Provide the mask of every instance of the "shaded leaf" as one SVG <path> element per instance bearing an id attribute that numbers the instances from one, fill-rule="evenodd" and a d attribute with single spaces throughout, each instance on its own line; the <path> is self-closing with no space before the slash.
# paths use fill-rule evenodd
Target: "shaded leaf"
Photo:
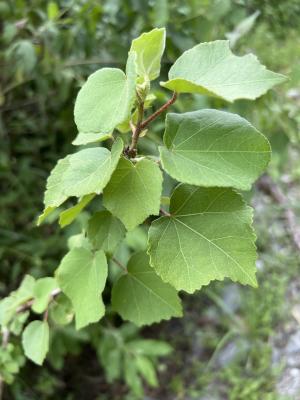
<path id="1" fill-rule="evenodd" d="M 103 204 L 111 213 L 119 218 L 124 224 L 127 229 L 131 230 L 144 221 L 150 215 L 158 215 L 159 213 L 161 190 L 162 192 L 162 174 L 157 164 L 152 161 L 144 159 L 134 164 L 129 159 L 121 158 L 117 167 L 109 183 L 105 189 L 103 195 Z"/>
<path id="2" fill-rule="evenodd" d="M 149 258 L 146 253 L 142 252 L 132 256 L 128 264 L 128 273 L 120 277 L 118 281 L 114 284 L 112 292 L 112 303 L 113 309 L 119 313 L 124 320 L 129 320 L 139 326 L 158 322 L 163 319 L 169 319 L 174 316 L 177 317 L 182 316 L 182 309 L 180 300 L 175 289 L 168 284 L 162 281 L 149 264 Z"/>
<path id="3" fill-rule="evenodd" d="M 74 206 L 66 210 L 61 213 L 59 219 L 59 223 L 62 228 L 72 223 L 80 213 L 91 201 L 95 196 L 95 194 L 90 194 L 82 197 L 78 203 Z"/>
<path id="4" fill-rule="evenodd" d="M 125 236 L 125 228 L 123 224 L 108 211 L 102 211 L 95 213 L 89 221 L 88 224 L 87 236 L 90 241 L 95 249 L 103 250 L 105 252 L 112 254 L 117 246 L 120 242 Z"/>

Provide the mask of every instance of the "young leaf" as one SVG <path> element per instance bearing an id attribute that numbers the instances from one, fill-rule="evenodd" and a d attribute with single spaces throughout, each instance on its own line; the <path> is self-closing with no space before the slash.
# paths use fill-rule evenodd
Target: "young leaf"
<path id="1" fill-rule="evenodd" d="M 103 251 L 98 251 L 94 253 L 85 248 L 73 248 L 62 260 L 56 272 L 57 281 L 61 289 L 70 299 L 74 307 L 76 324 L 76 329 L 79 329 L 89 324 L 97 321 L 104 315 L 105 309 L 103 302 L 101 298 L 101 294 L 105 286 L 107 275 L 107 264 L 105 255 Z"/>
<path id="2" fill-rule="evenodd" d="M 51 173 L 47 181 L 47 186 L 44 199 L 45 209 L 44 213 L 40 217 L 38 223 L 41 223 L 44 218 L 57 207 L 61 205 L 68 197 L 73 196 L 79 197 L 94 193 L 101 193 L 108 182 L 113 172 L 116 167 L 123 149 L 123 141 L 119 137 L 112 146 L 111 152 L 107 149 L 103 147 L 91 148 L 85 149 L 59 160 L 57 164 Z"/>
<path id="3" fill-rule="evenodd" d="M 123 224 L 116 218 L 112 216 L 112 214 L 105 210 L 95 213 L 89 221 L 88 224 L 87 236 L 90 241 L 95 249 L 103 250 L 105 252 L 112 254 L 117 246 L 120 242 L 125 236 L 125 228 Z"/>
<path id="4" fill-rule="evenodd" d="M 74 206 L 66 210 L 61 213 L 59 219 L 59 223 L 62 228 L 72 223 L 80 213 L 91 201 L 95 196 L 95 194 L 91 193 L 93 194 L 86 195 L 82 197 L 78 203 Z"/>
<path id="5" fill-rule="evenodd" d="M 92 143 L 99 142 L 106 140 L 112 137 L 112 134 L 106 133 L 105 134 L 101 133 L 97 134 L 93 133 L 78 133 L 78 134 L 74 140 L 73 140 L 72 144 L 77 146 L 84 145 Z"/>
<path id="6" fill-rule="evenodd" d="M 252 221 L 252 209 L 246 206 L 241 196 L 231 189 L 227 188 L 199 188 L 187 185 L 179 185 L 172 194 L 170 209 L 171 215 L 154 221 L 149 231 L 149 246 L 150 264 L 164 281 L 171 283 L 178 290 L 184 290 L 191 293 L 214 280 L 222 280 L 227 277 L 236 282 L 257 286 L 255 274 L 256 270 L 255 263 L 256 259 L 255 236 L 251 225 Z"/>
<path id="7" fill-rule="evenodd" d="M 127 229 L 131 230 L 144 221 L 150 215 L 159 215 L 160 199 L 162 188 L 162 175 L 158 165 L 152 161 L 144 159 L 134 164 L 125 158 L 121 158 L 117 167 L 103 193 L 103 204 L 111 213 L 119 218 L 124 224 Z"/>
<path id="8" fill-rule="evenodd" d="M 286 77 L 268 70 L 263 66 L 253 54 L 249 54 L 242 57 L 235 56 L 230 50 L 229 41 L 219 40 L 209 43 L 202 43 L 183 53 L 176 61 L 169 71 L 169 81 L 160 83 L 161 85 L 175 92 L 198 93 L 221 98 L 231 102 L 238 99 L 255 99 L 268 91 L 272 87 L 285 81 Z"/>
<path id="9" fill-rule="evenodd" d="M 270 159 L 271 150 L 268 140 L 246 120 L 238 115 L 216 110 L 202 110 L 181 114 L 168 114 L 166 120 L 166 129 L 164 135 L 164 141 L 165 147 L 160 147 L 161 160 L 163 168 L 174 178 L 181 182 L 202 186 L 215 186 L 226 187 L 230 186 L 244 190 L 250 189 L 251 185 L 266 167 Z"/>
<path id="10" fill-rule="evenodd" d="M 177 317 L 182 316 L 182 309 L 180 300 L 175 289 L 170 285 L 162 281 L 149 264 L 149 258 L 146 253 L 140 252 L 132 256 L 128 264 L 128 273 L 124 275 L 114 284 L 112 292 L 112 308 L 121 315 L 124 320 L 129 320 L 139 326 L 158 322 L 163 319 L 169 319 L 174 316 Z"/>
<path id="11" fill-rule="evenodd" d="M 165 28 L 160 29 L 156 28 L 151 31 L 143 34 L 139 38 L 132 40 L 131 51 L 135 51 L 137 55 L 137 70 L 138 76 L 142 77 L 146 81 L 154 80 L 159 76 L 160 70 L 160 66 L 161 58 L 165 48 L 165 39 L 166 35 Z"/>
<path id="12" fill-rule="evenodd" d="M 49 327 L 47 321 L 32 321 L 25 329 L 23 333 L 22 339 L 22 343 L 26 357 L 28 358 L 38 365 L 42 365 L 48 351 L 49 347 Z"/>
<path id="13" fill-rule="evenodd" d="M 45 277 L 47 278 L 42 278 L 37 280 L 34 287 L 33 291 L 34 301 L 32 306 L 32 310 L 37 313 L 43 313 L 46 309 L 48 305 L 49 301 L 51 297 L 51 292 L 58 287 L 58 285 L 55 279 L 50 277 Z"/>
<path id="14" fill-rule="evenodd" d="M 90 75 L 88 79 L 79 92 L 75 104 L 74 112 L 75 122 L 80 133 L 110 134 L 116 126 L 128 118 L 134 102 L 136 81 L 137 77 L 136 72 L 136 54 L 132 51 L 129 55 L 126 68 L 126 76 L 122 70 L 114 68 L 104 68 L 97 71 Z"/>

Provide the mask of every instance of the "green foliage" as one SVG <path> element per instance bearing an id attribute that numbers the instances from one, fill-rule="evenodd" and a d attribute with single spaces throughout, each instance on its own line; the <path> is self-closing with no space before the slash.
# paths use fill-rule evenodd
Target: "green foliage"
<path id="1" fill-rule="evenodd" d="M 57 288 L 57 284 L 55 279 L 50 277 L 45 277 L 47 278 L 42 278 L 36 281 L 33 291 L 33 293 L 34 301 L 32 306 L 32 310 L 37 313 L 43 313 L 48 307 L 48 305 L 51 300 L 51 296 L 53 291 Z"/>
<path id="2" fill-rule="evenodd" d="M 142 377 L 151 386 L 156 386 L 158 385 L 155 369 L 159 357 L 165 356 L 170 354 L 172 349 L 167 343 L 157 340 L 142 340 L 137 338 L 135 329 L 129 324 L 125 324 L 121 329 L 107 329 L 103 331 L 97 349 L 97 353 L 101 363 L 105 371 L 108 382 L 113 382 L 123 376 L 127 384 L 131 389 L 133 393 L 137 398 L 141 397 L 143 393 L 142 384 Z"/>
<path id="3" fill-rule="evenodd" d="M 246 120 L 236 115 L 214 110 L 202 110 L 189 113 L 179 114 L 167 114 L 166 129 L 164 136 L 165 147 L 161 147 L 160 151 L 163 168 L 174 178 L 181 182 L 197 185 L 210 186 L 234 187 L 238 189 L 249 190 L 252 184 L 266 167 L 270 159 L 270 147 L 266 138 L 262 135 Z"/>
<path id="4" fill-rule="evenodd" d="M 232 54 L 228 41 L 214 41 L 214 42 L 200 44 L 185 52 L 175 63 L 171 68 L 169 74 L 169 81 L 162 84 L 165 87 L 176 92 L 191 93 L 197 93 L 220 97 L 231 102 L 238 99 L 249 99 L 253 100 L 262 95 L 275 85 L 283 82 L 287 79 L 282 75 L 266 70 L 266 68 L 260 64 L 256 57 L 251 54 L 242 57 L 238 57 Z"/>
<path id="5" fill-rule="evenodd" d="M 74 110 L 75 122 L 80 133 L 110 134 L 117 125 L 127 120 L 130 114 L 134 99 L 135 93 L 136 74 L 135 63 L 136 54 L 133 51 L 129 56 L 126 69 L 126 75 L 120 69 L 104 68 L 93 73 L 79 92 L 76 101 Z"/>
<path id="6" fill-rule="evenodd" d="M 168 319 L 173 316 L 178 317 L 182 315 L 181 303 L 176 291 L 172 286 L 161 281 L 149 264 L 149 257 L 143 252 L 141 253 L 135 253 L 129 261 L 127 268 L 127 272 L 117 280 L 112 289 L 112 303 L 113 309 L 119 313 L 123 319 L 132 321 L 138 326 L 150 324 L 161 321 L 163 319 Z M 133 296 L 134 301 L 130 300 Z"/>
<path id="7" fill-rule="evenodd" d="M 10 282 L 28 270 L 36 277 L 51 274 L 65 246 L 66 238 L 75 233 L 70 242 L 73 248 L 84 246 L 91 252 L 101 248 L 110 262 L 110 279 L 106 284 L 104 302 L 107 307 L 106 318 L 100 323 L 105 326 L 108 319 L 119 325 L 109 305 L 110 285 L 127 276 L 115 273 L 116 266 L 112 260 L 112 255 L 126 265 L 131 252 L 145 249 L 145 237 L 153 217 L 148 218 L 142 229 L 132 231 L 122 243 L 124 228 L 117 214 L 118 206 L 110 218 L 104 219 L 113 223 L 109 227 L 98 225 L 94 237 L 90 235 L 88 222 L 101 210 L 101 197 L 96 195 L 94 201 L 81 207 L 86 196 L 78 196 L 78 204 L 68 209 L 48 210 L 47 222 L 53 222 L 59 215 L 63 227 L 66 221 L 69 225 L 61 235 L 54 226 L 34 227 L 32 222 L 39 206 L 39 190 L 45 179 L 45 172 L 51 168 L 56 160 L 71 149 L 64 144 L 73 140 L 72 108 L 74 96 L 88 74 L 97 68 L 96 63 L 106 65 L 109 60 L 114 64 L 124 63 L 130 39 L 137 36 L 143 27 L 162 26 L 170 20 L 166 53 L 162 61 L 163 81 L 166 68 L 181 52 L 203 40 L 209 40 L 222 36 L 247 15 L 241 11 L 241 6 L 230 7 L 230 2 L 188 2 L 183 5 L 179 2 L 154 1 L 150 3 L 126 1 L 117 6 L 108 1 L 98 6 L 89 1 L 69 7 L 69 3 L 51 2 L 40 5 L 23 5 L 20 1 L 14 11 L 11 27 L 7 27 L 10 17 L 6 19 L 3 39 L 10 40 L 9 36 L 13 37 L 12 51 L 6 55 L 9 68 L 4 68 L 1 83 L 0 103 L 4 102 L 5 108 L 16 107 L 13 112 L 4 110 L 4 125 L 1 118 L 1 135 L 4 129 L 4 150 L 9 149 L 8 158 L 1 153 L 1 176 L 12 185 L 10 197 L 1 198 L 1 204 L 6 206 L 7 212 L 1 214 L 1 224 L 17 234 L 10 235 L 5 232 L 1 239 L 4 244 L 4 264 L 3 273 L 10 276 Z M 50 347 L 49 362 L 62 367 L 66 354 L 81 354 L 83 343 L 90 340 L 85 330 L 76 333 L 68 326 L 62 328 L 55 325 L 71 323 L 74 312 L 74 305 L 63 293 L 43 297 L 45 302 L 50 298 L 48 306 L 50 327 L 55 339 Z M 290 132 L 288 128 L 279 128 L 287 119 L 283 109 L 278 113 L 275 95 L 255 104 L 254 113 L 247 117 L 263 132 L 268 133 L 275 129 Z M 163 125 L 154 123 L 139 141 L 138 157 L 129 161 L 135 166 L 144 161 L 157 155 L 157 147 L 152 143 L 159 143 Z M 156 382 L 152 370 L 142 354 L 134 367 L 129 366 L 135 358 L 128 356 L 128 380 L 141 396 L 140 372 L 147 375 L 150 385 Z M 118 136 L 117 131 L 105 133 L 99 131 L 78 134 L 74 144 L 111 149 L 111 143 L 104 140 Z M 225 107 L 217 98 L 210 100 L 195 96 L 180 96 L 176 107 L 179 112 L 191 109 Z M 22 331 L 31 305 L 8 322 L 10 332 L 19 335 Z M 123 141 L 128 145 L 129 118 L 136 126 L 138 114 L 138 98 L 132 101 L 132 113 L 124 123 Z M 276 70 L 281 68 L 280 62 L 288 57 L 274 57 L 266 60 L 264 40 L 269 40 L 268 35 L 263 33 L 261 59 Z M 160 43 L 152 54 L 156 55 L 156 71 L 159 72 L 164 39 L 164 35 L 160 34 Z M 154 94 L 150 106 L 162 103 L 167 96 L 153 84 Z M 163 195 L 170 196 L 174 183 L 164 174 Z M 135 199 L 131 214 L 136 219 L 135 212 L 149 204 Z M 141 73 L 136 87 L 140 96 L 144 96 L 149 87 L 140 85 L 143 78 Z M 27 27 L 16 30 L 14 22 L 26 17 Z M 272 111 L 279 122 L 275 124 L 269 119 L 271 101 Z M 246 114 L 238 102 L 231 111 Z M 111 370 L 124 362 L 124 358 L 111 363 Z M 245 46 L 241 52 L 259 46 L 254 40 L 254 45 Z M 11 91 L 5 92 L 14 83 L 23 85 Z M 44 384 L 35 389 L 47 396 Z M 152 268 L 150 275 L 163 284 Z M 139 347 L 135 339 L 129 354 Z M 36 295 L 31 294 L 27 299 L 34 304 Z M 146 341 L 152 350 L 156 348 L 157 344 Z M 121 194 L 128 195 L 128 184 L 124 184 L 125 189 Z M 52 396 L 59 384 L 52 383 Z M 142 35 L 143 40 L 154 35 L 150 33 Z M 98 116 L 108 103 L 97 109 Z M 79 183 L 75 179 L 72 184 L 76 190 Z M 128 307 L 135 305 L 129 296 Z M 162 199 L 161 206 L 168 206 L 168 202 Z M 284 44 L 275 49 L 283 52 Z M 156 214 L 150 210 L 145 217 Z M 94 240 L 100 229 L 98 243 Z M 152 182 L 146 186 L 153 191 Z M 25 299 L 18 307 L 27 305 Z M 114 329 L 114 335 L 123 328 Z M 121 132 L 121 126 L 117 123 L 117 130 Z M 118 378 L 125 377 L 122 370 Z M 146 96 L 145 108 L 149 97 L 151 93 Z M 244 168 L 245 175 L 251 170 Z M 72 206 L 70 201 L 64 208 Z M 34 100 L 33 106 L 26 105 Z M 134 42 L 141 43 L 138 37 Z M 87 194 L 93 198 L 95 193 Z M 194 173 L 194 164 L 190 173 Z M 260 120 L 264 113 L 264 121 Z"/>
<path id="8" fill-rule="evenodd" d="M 253 286 L 257 286 L 255 275 L 255 263 L 256 255 L 254 242 L 255 236 L 251 226 L 252 220 L 252 210 L 246 206 L 241 196 L 231 189 L 211 188 L 207 189 L 184 185 L 179 185 L 174 191 L 171 198 L 170 209 L 171 215 L 160 218 L 152 224 L 149 233 L 149 245 L 150 263 L 163 280 L 172 284 L 178 290 L 184 290 L 191 293 L 214 280 L 221 280 L 226 277 L 244 284 L 249 284 Z"/>
<path id="9" fill-rule="evenodd" d="M 144 33 L 138 38 L 133 40 L 130 51 L 136 52 L 137 58 L 137 73 L 140 78 L 146 82 L 152 80 L 156 79 L 159 75 L 160 69 L 161 58 L 165 48 L 165 39 L 166 33 L 164 28 L 160 29 L 155 29 L 148 33 Z"/>
<path id="10" fill-rule="evenodd" d="M 107 275 L 107 265 L 104 253 L 101 249 L 94 253 L 82 247 L 78 247 L 71 250 L 63 259 L 56 272 L 56 275 L 59 286 L 62 290 L 70 299 L 74 307 L 76 324 L 76 328 L 79 329 L 92 322 L 97 322 L 104 314 L 104 305 L 100 296 L 105 286 Z"/>
<path id="11" fill-rule="evenodd" d="M 23 333 L 22 338 L 22 342 L 25 354 L 28 358 L 37 364 L 42 365 L 49 348 L 49 327 L 47 321 L 33 321 L 28 325 L 27 325 Z"/>
<path id="12" fill-rule="evenodd" d="M 116 218 L 112 214 L 105 210 L 106 211 L 102 211 L 96 212 L 88 222 L 87 236 L 94 248 L 98 250 L 102 249 L 106 253 L 112 254 L 116 248 L 125 236 L 126 231 L 123 224 Z"/>
<path id="13" fill-rule="evenodd" d="M 130 160 L 122 158 L 119 163 L 109 183 L 105 189 L 103 195 L 103 204 L 109 211 L 123 222 L 127 230 L 131 230 L 141 223 L 150 215 L 159 215 L 160 200 L 162 189 L 162 174 L 157 164 L 150 160 L 144 159 L 133 164 Z"/>

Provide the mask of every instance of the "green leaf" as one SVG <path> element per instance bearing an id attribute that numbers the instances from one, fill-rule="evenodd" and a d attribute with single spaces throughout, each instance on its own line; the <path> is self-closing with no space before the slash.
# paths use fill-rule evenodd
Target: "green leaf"
<path id="1" fill-rule="evenodd" d="M 47 5 L 47 12 L 49 20 L 53 21 L 54 20 L 59 17 L 59 8 L 56 2 L 52 1 L 49 1 Z"/>
<path id="2" fill-rule="evenodd" d="M 124 224 L 127 229 L 131 230 L 144 221 L 150 215 L 159 215 L 160 199 L 162 188 L 162 174 L 157 164 L 152 161 L 144 159 L 134 164 L 125 158 L 121 158 L 117 167 L 103 193 L 103 204 L 111 213 L 119 218 Z"/>
<path id="3" fill-rule="evenodd" d="M 59 223 L 62 228 L 72 223 L 80 213 L 91 201 L 95 196 L 95 194 L 90 194 L 82 197 L 78 203 L 74 206 L 66 210 L 61 213 L 59 219 Z"/>
<path id="4" fill-rule="evenodd" d="M 94 253 L 85 248 L 72 248 L 62 260 L 56 272 L 57 281 L 61 289 L 70 299 L 74 307 L 76 324 L 76 329 L 79 329 L 91 323 L 96 322 L 105 314 L 105 308 L 101 298 L 101 294 L 105 286 L 107 275 L 107 264 L 105 255 L 103 251 L 98 251 Z"/>
<path id="5" fill-rule="evenodd" d="M 74 316 L 74 313 L 71 301 L 62 292 L 51 304 L 50 311 L 50 315 L 53 322 L 59 325 L 65 325 L 71 322 Z"/>
<path id="6" fill-rule="evenodd" d="M 191 293 L 214 280 L 222 280 L 226 277 L 236 282 L 257 286 L 255 274 L 256 270 L 255 264 L 256 258 L 255 235 L 251 225 L 252 221 L 252 209 L 246 206 L 242 197 L 230 188 L 199 188 L 187 185 L 179 185 L 172 194 L 170 209 L 171 216 L 162 217 L 152 223 L 149 232 L 149 246 L 150 264 L 164 281 L 171 283 L 178 290 L 184 290 Z"/>
<path id="7" fill-rule="evenodd" d="M 64 172 L 62 185 L 67 196 L 74 196 L 78 197 L 93 193 L 100 194 L 110 179 L 112 173 L 116 167 L 121 153 L 123 149 L 123 143 L 121 139 L 118 139 L 114 144 L 111 152 L 107 149 L 103 147 L 91 148 L 85 149 L 69 156 L 69 168 Z"/>
<path id="8" fill-rule="evenodd" d="M 166 35 L 165 28 L 160 29 L 156 28 L 151 31 L 143 34 L 136 39 L 132 40 L 131 51 L 136 51 L 137 57 L 137 74 L 141 77 L 146 81 L 154 80 L 159 76 L 161 59 L 165 48 L 165 39 Z"/>
<path id="9" fill-rule="evenodd" d="M 132 51 L 129 55 L 126 68 L 126 75 L 122 70 L 114 68 L 104 68 L 97 71 L 90 75 L 88 79 L 79 92 L 75 104 L 74 112 L 75 122 L 80 133 L 110 134 L 116 126 L 126 120 L 130 114 L 135 98 L 135 89 L 137 76 L 136 73 L 136 54 Z"/>
<path id="10" fill-rule="evenodd" d="M 92 143 L 99 142 L 106 140 L 112 137 L 112 134 L 110 134 L 104 133 L 106 134 L 101 133 L 97 134 L 93 133 L 78 133 L 78 134 L 74 140 L 73 140 L 72 144 L 77 146 L 84 145 Z"/>
<path id="11" fill-rule="evenodd" d="M 168 343 L 161 341 L 150 339 L 137 339 L 139 340 L 134 340 L 128 343 L 127 346 L 130 351 L 135 353 L 144 355 L 152 357 L 156 357 L 169 355 L 172 351 L 172 348 Z"/>
<path id="12" fill-rule="evenodd" d="M 32 310 L 37 313 L 43 313 L 46 309 L 51 298 L 51 294 L 54 289 L 58 288 L 58 285 L 55 279 L 51 277 L 47 277 L 36 280 L 33 292 L 34 301 L 32 306 Z"/>
<path id="13" fill-rule="evenodd" d="M 88 223 L 87 236 L 90 241 L 95 249 L 101 249 L 105 252 L 112 254 L 117 246 L 120 242 L 125 236 L 125 228 L 123 224 L 109 212 L 105 210 L 105 211 L 96 212 L 93 216 Z"/>
<path id="14" fill-rule="evenodd" d="M 235 56 L 230 50 L 229 41 L 217 40 L 217 41 L 206 43 L 202 43 L 183 53 L 177 60 L 171 68 L 169 72 L 169 81 L 160 83 L 161 85 L 175 92 L 194 93 L 198 93 L 221 98 L 231 102 L 238 99 L 249 99 L 253 100 L 267 92 L 272 87 L 285 81 L 286 77 L 268 70 L 263 66 L 253 54 L 249 54 L 242 57 Z"/>
<path id="15" fill-rule="evenodd" d="M 22 339 L 22 343 L 26 357 L 28 358 L 38 365 L 42 365 L 48 351 L 49 347 L 49 327 L 47 321 L 32 321 L 25 329 L 23 333 Z"/>
<path id="16" fill-rule="evenodd" d="M 150 359 L 144 356 L 137 356 L 135 360 L 136 365 L 139 372 L 150 386 L 155 387 L 158 385 L 157 377 L 155 369 Z"/>
<path id="17" fill-rule="evenodd" d="M 8 297 L 5 298 L 0 301 L 0 325 L 7 326 L 17 311 L 18 307 L 25 303 L 33 297 L 33 292 L 35 283 L 35 279 L 30 275 L 26 275 L 23 280 L 19 288 L 11 293 Z"/>
<path id="18" fill-rule="evenodd" d="M 57 207 L 61 205 L 68 197 L 73 196 L 79 197 L 94 193 L 100 194 L 109 181 L 111 176 L 117 165 L 123 149 L 123 143 L 122 139 L 118 138 L 113 145 L 111 151 L 103 147 L 89 148 L 70 155 L 59 161 L 51 173 L 47 181 L 47 186 L 44 199 L 45 209 L 44 213 L 39 217 L 39 223 Z"/>
<path id="19" fill-rule="evenodd" d="M 182 114 L 168 114 L 166 120 L 166 129 L 164 135 L 164 141 L 165 147 L 160 147 L 161 160 L 163 168 L 174 178 L 181 182 L 202 186 L 217 186 L 226 187 L 230 186 L 240 189 L 246 190 L 250 189 L 252 184 L 265 169 L 270 159 L 270 146 L 268 140 L 246 120 L 238 115 L 216 110 L 201 110 Z"/>
<path id="20" fill-rule="evenodd" d="M 140 252 L 132 256 L 128 264 L 128 273 L 122 276 L 114 285 L 112 291 L 112 308 L 121 315 L 124 320 L 129 320 L 139 326 L 161 321 L 163 319 L 169 319 L 174 316 L 177 317 L 182 316 L 182 309 L 180 300 L 175 289 L 168 284 L 162 281 L 149 264 L 149 258 L 146 253 Z"/>
<path id="21" fill-rule="evenodd" d="M 125 353 L 124 358 L 124 368 L 123 366 L 125 382 L 127 382 L 126 383 L 137 397 L 139 399 L 143 397 L 143 389 L 142 382 L 139 376 L 135 360 L 131 354 L 129 354 Z"/>

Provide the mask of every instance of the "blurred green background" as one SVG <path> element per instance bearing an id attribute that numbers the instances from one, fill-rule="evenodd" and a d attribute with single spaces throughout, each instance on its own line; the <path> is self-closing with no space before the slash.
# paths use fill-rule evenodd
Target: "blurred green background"
<path id="1" fill-rule="evenodd" d="M 48 174 L 58 159 L 75 150 L 71 143 L 77 133 L 73 118 L 73 105 L 78 90 L 89 74 L 99 68 L 110 66 L 124 67 L 131 40 L 144 31 L 163 26 L 167 27 L 167 44 L 162 67 L 162 78 L 166 77 L 169 67 L 183 51 L 201 42 L 227 38 L 236 54 L 255 53 L 268 68 L 289 75 L 290 81 L 255 102 L 241 101 L 229 105 L 218 99 L 208 99 L 199 95 L 181 96 L 173 110 L 182 111 L 210 107 L 230 110 L 245 116 L 270 139 L 274 153 L 268 172 L 268 188 L 263 182 L 247 195 L 255 209 L 260 287 L 256 290 L 225 282 L 214 284 L 192 297 L 184 296 L 185 317 L 181 320 L 171 320 L 140 331 L 118 320 L 115 326 L 108 326 L 109 334 L 105 336 L 106 344 L 102 346 L 104 335 L 95 327 L 78 332 L 68 327 L 53 334 L 50 358 L 41 369 L 28 362 L 17 375 L 12 372 L 11 385 L 5 387 L 4 399 L 86 399 L 190 399 L 271 400 L 300 398 L 300 306 L 299 249 L 287 218 L 287 210 L 293 214 L 294 231 L 299 226 L 300 176 L 300 0 L 149 0 L 70 0 L 44 1 L 0 0 L 0 194 L 0 244 L 1 266 L 0 296 L 4 296 L 17 287 L 26 273 L 39 277 L 51 275 L 66 250 L 68 237 L 79 231 L 78 223 L 61 232 L 55 223 L 36 227 L 36 218 L 42 209 L 43 192 Z M 155 361 L 159 384 L 155 389 L 145 379 L 125 385 L 122 374 L 114 374 L 120 363 L 103 353 L 116 344 L 109 337 L 118 335 L 124 343 L 131 338 L 138 340 L 144 338 L 165 340 L 174 348 L 172 355 Z M 149 152 L 161 141 L 163 122 L 162 117 L 153 126 L 143 142 Z M 145 244 L 145 232 L 137 231 L 127 241 L 130 249 L 141 249 Z M 156 107 L 164 102 L 171 96 L 155 83 Z M 284 195 L 284 201 L 278 202 L 274 190 Z M 0 372 L 6 366 L 0 350 Z M 20 352 L 16 338 L 16 354 Z"/>

